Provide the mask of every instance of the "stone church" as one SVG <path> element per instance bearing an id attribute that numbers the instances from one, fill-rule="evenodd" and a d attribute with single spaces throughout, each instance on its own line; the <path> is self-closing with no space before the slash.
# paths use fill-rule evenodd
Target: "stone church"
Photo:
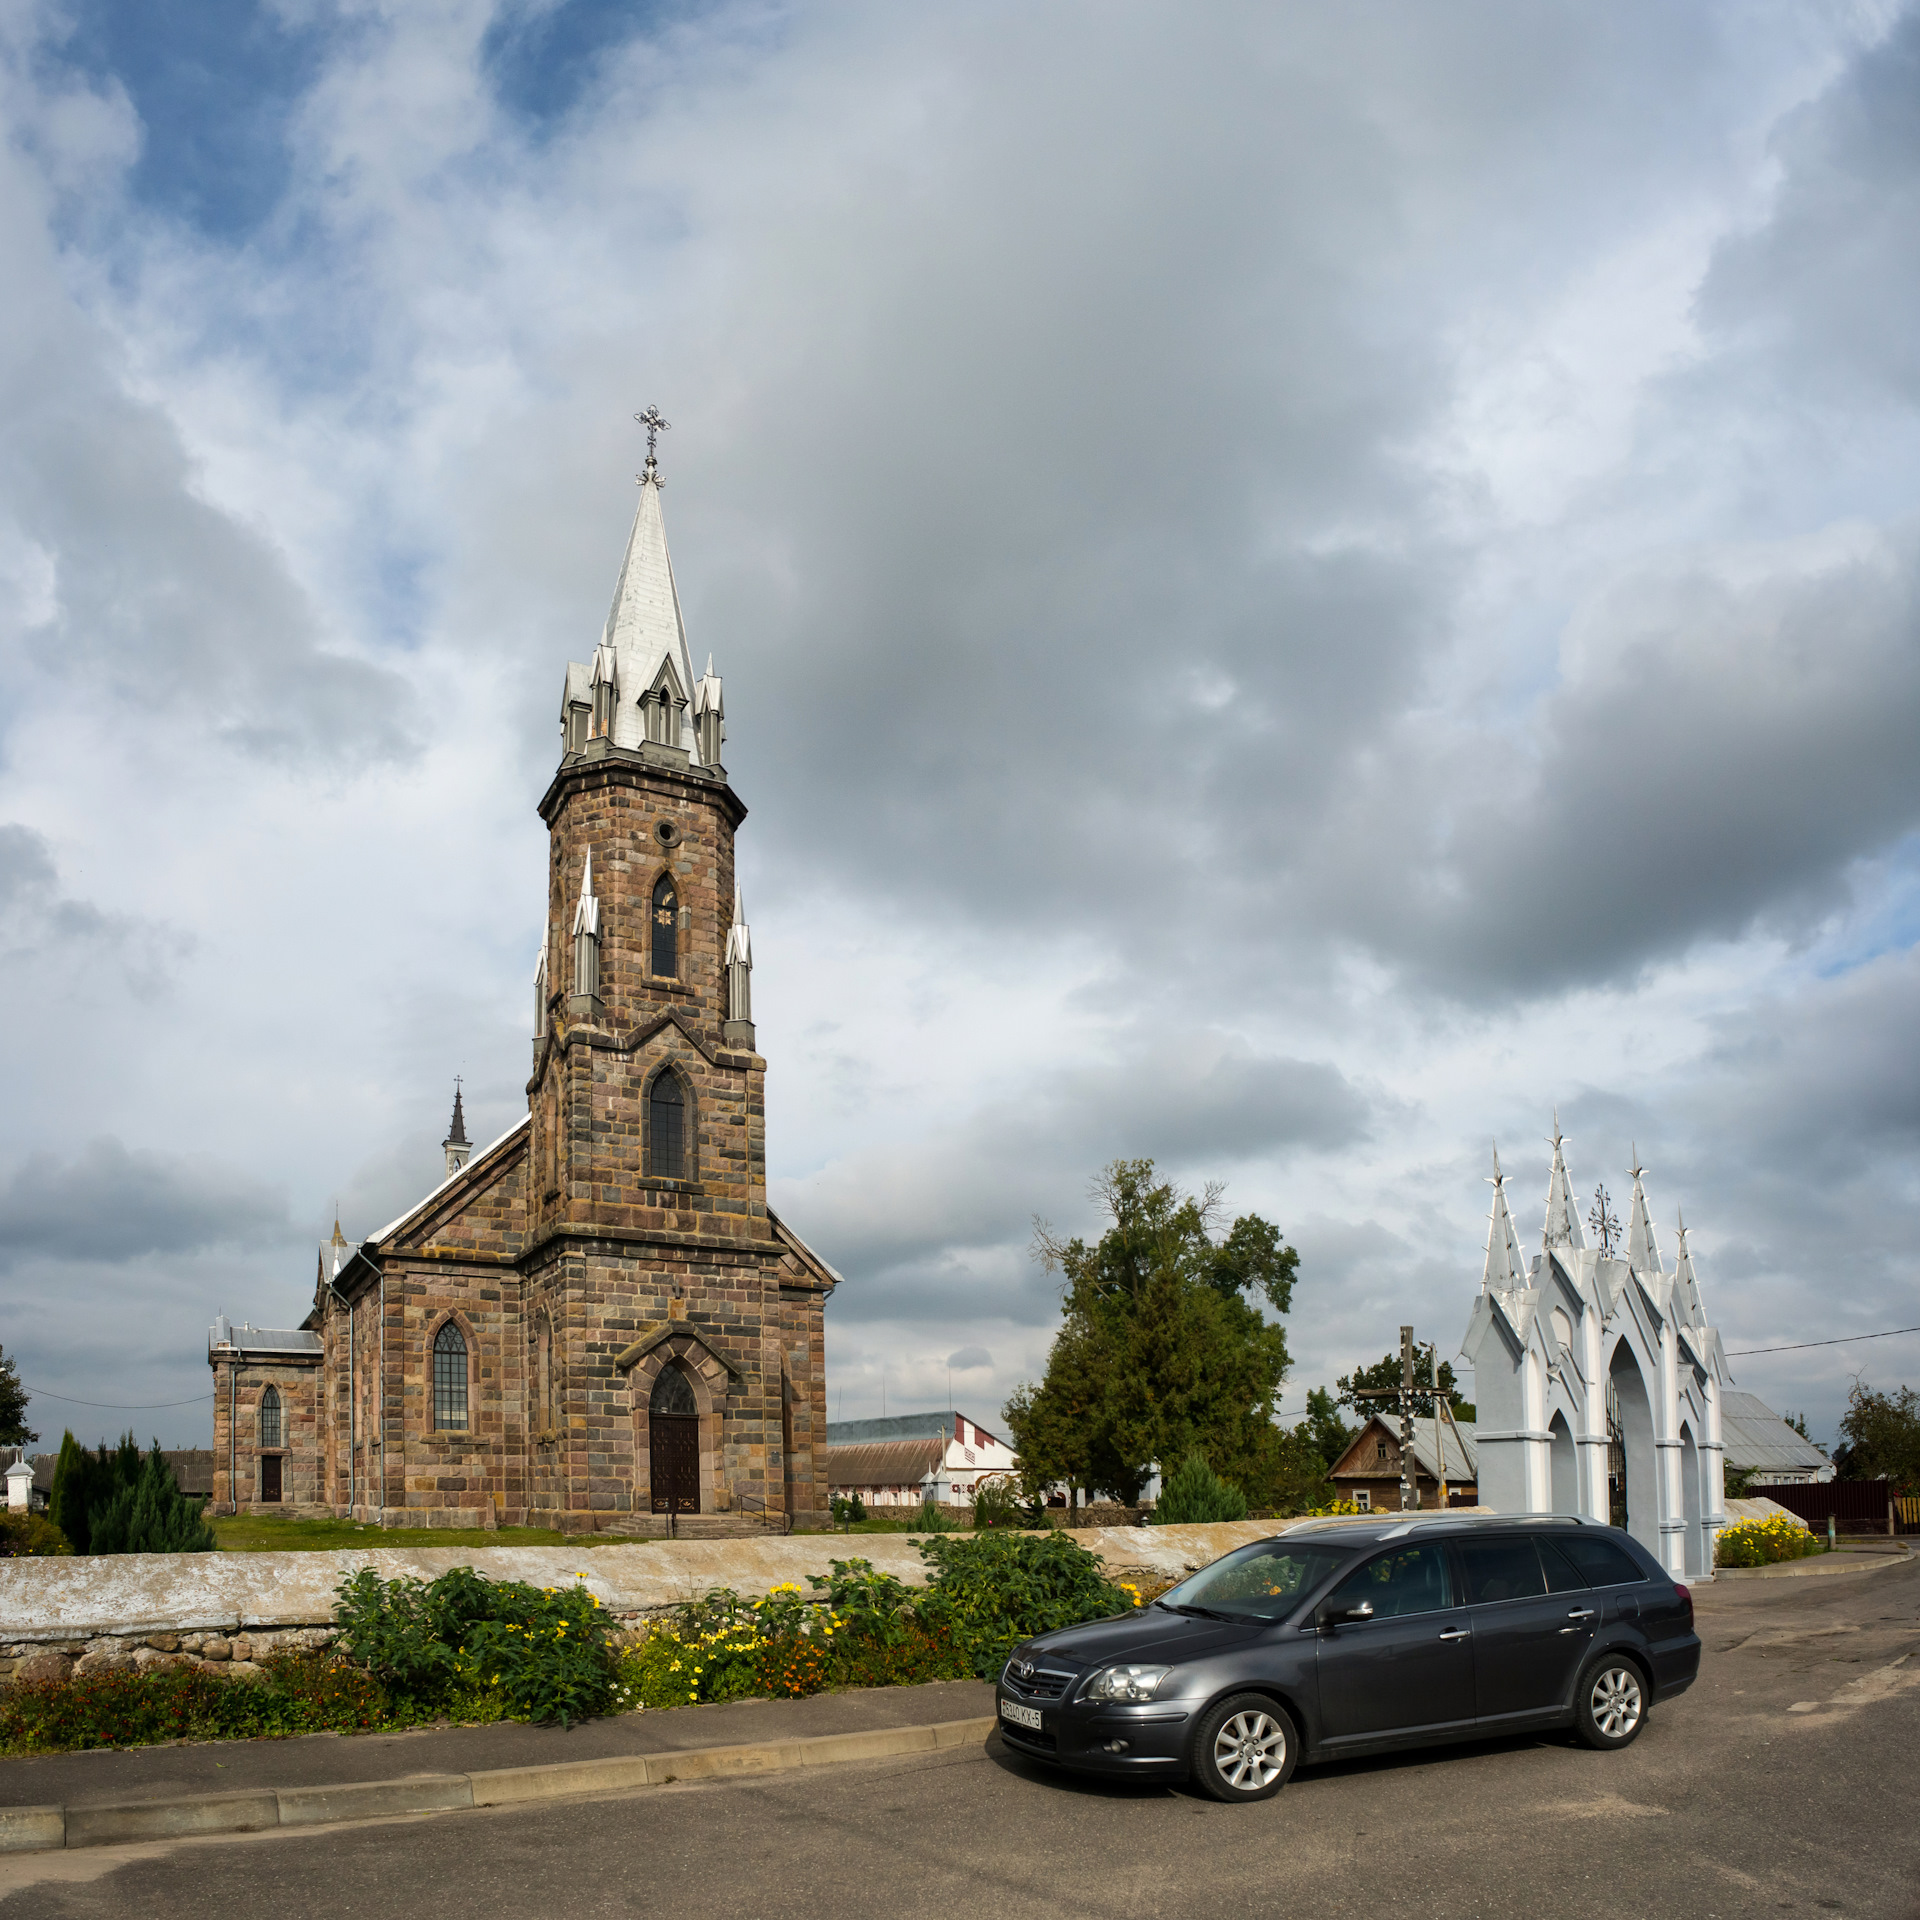
<path id="1" fill-rule="evenodd" d="M 559 763 L 538 808 L 550 834 L 548 895 L 534 984 L 528 1112 L 487 1148 L 473 1151 L 456 1091 L 443 1183 L 366 1241 L 323 1248 L 312 1310 L 297 1330 L 214 1324 L 216 1510 L 308 1508 L 390 1526 L 538 1525 L 576 1532 L 744 1531 L 815 1522 L 828 1505 L 822 1310 L 839 1277 L 767 1205 L 764 1076 L 751 1013 L 752 948 L 735 878 L 734 836 L 746 814 L 725 769 L 722 681 L 692 671 L 662 519 L 660 475 L 651 436 L 637 509 L 604 632 L 590 662 L 565 669 Z"/>

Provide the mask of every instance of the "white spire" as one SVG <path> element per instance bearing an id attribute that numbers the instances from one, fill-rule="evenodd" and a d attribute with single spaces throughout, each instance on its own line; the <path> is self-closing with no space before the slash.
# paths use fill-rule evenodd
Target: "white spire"
<path id="1" fill-rule="evenodd" d="M 1630 1267 L 1639 1272 L 1658 1273 L 1663 1270 L 1642 1184 L 1642 1176 L 1645 1170 L 1639 1163 L 1636 1146 L 1633 1154 L 1634 1164 L 1630 1170 L 1633 1183 L 1631 1210 L 1625 1257 Z"/>
<path id="2" fill-rule="evenodd" d="M 743 897 L 740 888 L 736 886 L 734 899 L 733 920 L 728 933 L 725 952 L 725 964 L 729 966 L 736 964 L 752 966 L 750 931 L 745 917 Z"/>
<path id="3" fill-rule="evenodd" d="M 1680 1311 L 1689 1324 L 1697 1327 L 1704 1324 L 1705 1318 L 1697 1278 L 1693 1268 L 1683 1215 L 1677 1215 L 1677 1235 L 1678 1245 L 1674 1295 Z"/>
<path id="4" fill-rule="evenodd" d="M 1569 1179 L 1563 1155 L 1564 1136 L 1560 1132 L 1556 1108 L 1552 1141 L 1553 1157 L 1546 1211 L 1543 1245 L 1548 1248 L 1559 1246 L 1578 1249 L 1584 1246 L 1577 1208 L 1572 1199 Z"/>
<path id="5" fill-rule="evenodd" d="M 598 901 L 592 892 L 591 865 L 591 849 L 589 848 L 584 859 L 581 891 L 571 932 L 577 937 L 584 932 L 597 938 L 599 932 L 598 919 Z"/>
<path id="6" fill-rule="evenodd" d="M 694 681 L 662 518 L 658 469 L 651 459 L 640 479 L 640 497 L 601 643 L 614 656 L 620 698 L 614 712 L 612 739 L 620 747 L 639 747 L 647 737 L 638 699 L 658 686 L 663 666 L 671 668 L 674 692 L 679 702 L 675 742 L 702 764 L 686 700 Z"/>
<path id="7" fill-rule="evenodd" d="M 1488 1182 L 1494 1187 L 1482 1290 L 1507 1291 L 1528 1284 L 1504 1188 L 1504 1175 L 1499 1164 L 1496 1145 L 1493 1154 L 1494 1173 Z"/>
<path id="8" fill-rule="evenodd" d="M 723 684 L 714 670 L 713 657 L 710 653 L 704 675 L 693 685 L 692 712 L 699 762 L 711 769 L 720 766 L 721 744 L 725 738 Z"/>
<path id="9" fill-rule="evenodd" d="M 752 961 L 750 937 L 741 891 L 736 884 L 732 924 L 727 935 L 723 970 L 724 1014 L 726 1037 L 731 1041 L 743 1042 L 750 1047 L 754 1044 L 751 1001 L 751 979 Z"/>

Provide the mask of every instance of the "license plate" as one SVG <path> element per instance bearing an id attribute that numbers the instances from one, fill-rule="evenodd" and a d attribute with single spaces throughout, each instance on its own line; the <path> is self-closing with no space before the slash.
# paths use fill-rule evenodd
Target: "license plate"
<path id="1" fill-rule="evenodd" d="M 1038 1732 L 1043 1726 L 1043 1718 L 1040 1710 L 1003 1699 L 999 1703 L 999 1716 L 1012 1723 Z"/>

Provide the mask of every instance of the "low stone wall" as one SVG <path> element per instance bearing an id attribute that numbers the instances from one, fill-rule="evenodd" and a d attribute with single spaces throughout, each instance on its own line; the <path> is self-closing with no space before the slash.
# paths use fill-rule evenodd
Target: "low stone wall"
<path id="1" fill-rule="evenodd" d="M 411 1575 L 428 1581 L 456 1566 L 541 1586 L 581 1584 L 623 1625 L 634 1628 L 717 1586 L 752 1595 L 830 1572 L 831 1560 L 861 1557 L 912 1586 L 927 1579 L 915 1536 L 822 1534 L 594 1547 L 370 1548 L 334 1551 L 107 1556 L 0 1560 L 0 1673 L 25 1677 L 196 1660 L 251 1671 L 261 1653 L 276 1647 L 313 1647 L 328 1643 L 335 1590 L 349 1574 L 370 1566 L 385 1580 Z M 1288 1522 L 1246 1521 L 1221 1525 L 1078 1529 L 1074 1540 L 1099 1555 L 1112 1577 L 1159 1587 L 1243 1544 L 1285 1530 Z"/>

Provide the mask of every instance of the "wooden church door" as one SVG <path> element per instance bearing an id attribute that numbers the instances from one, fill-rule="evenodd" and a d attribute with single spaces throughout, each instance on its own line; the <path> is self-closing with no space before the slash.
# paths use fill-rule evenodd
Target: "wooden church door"
<path id="1" fill-rule="evenodd" d="M 649 1408 L 649 1456 L 652 1510 L 656 1512 L 700 1512 L 698 1409 L 689 1379 L 677 1365 L 670 1365 L 661 1373 L 652 1390 Z"/>

